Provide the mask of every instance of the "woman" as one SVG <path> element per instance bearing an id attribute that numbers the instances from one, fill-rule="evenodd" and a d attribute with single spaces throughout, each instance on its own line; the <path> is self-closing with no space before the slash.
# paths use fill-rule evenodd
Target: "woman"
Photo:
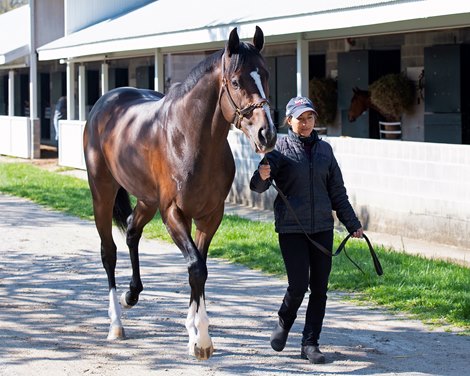
<path id="1" fill-rule="evenodd" d="M 301 346 L 301 357 L 313 363 L 325 363 L 325 358 L 319 347 L 319 339 L 326 307 L 328 281 L 332 264 L 331 257 L 323 253 L 312 244 L 304 233 L 304 229 L 311 239 L 331 251 L 333 244 L 333 230 L 334 222 L 331 210 L 335 210 L 338 217 L 353 237 L 362 238 L 363 229 L 348 199 L 341 172 L 330 145 L 320 139 L 314 129 L 317 113 L 313 104 L 307 97 L 294 97 L 286 105 L 286 123 L 289 127 L 287 136 L 278 138 L 275 150 L 265 155 L 268 163 L 261 163 L 251 178 L 250 188 L 260 194 L 270 187 L 270 179 L 274 180 L 279 189 L 283 192 L 295 212 L 295 217 L 278 194 L 274 203 L 275 227 L 288 278 L 288 287 L 278 313 L 279 319 L 271 335 L 271 346 L 276 351 L 282 351 L 307 289 L 311 289 L 306 314 Z"/>

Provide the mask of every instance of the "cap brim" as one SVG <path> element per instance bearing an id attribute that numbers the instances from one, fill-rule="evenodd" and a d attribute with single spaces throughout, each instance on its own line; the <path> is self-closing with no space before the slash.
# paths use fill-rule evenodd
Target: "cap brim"
<path id="1" fill-rule="evenodd" d="M 291 116 L 297 118 L 304 113 L 310 111 L 314 113 L 316 115 L 318 115 L 316 111 L 313 109 L 309 107 L 300 107 L 302 108 L 298 108 L 293 111 Z"/>

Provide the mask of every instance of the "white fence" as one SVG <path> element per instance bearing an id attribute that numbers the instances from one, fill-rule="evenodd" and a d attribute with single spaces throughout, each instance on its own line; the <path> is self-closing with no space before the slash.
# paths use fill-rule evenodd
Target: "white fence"
<path id="1" fill-rule="evenodd" d="M 40 158 L 40 130 L 39 119 L 35 119 L 33 123 L 34 127 L 34 132 L 33 137 L 34 141 L 33 149 L 31 146 L 32 142 L 31 131 L 31 120 L 29 117 L 9 116 L 0 116 L 0 154 L 23 158 Z"/>
<path id="2" fill-rule="evenodd" d="M 83 150 L 83 133 L 85 122 L 76 120 L 60 120 L 59 123 L 58 157 L 59 159 L 58 163 L 62 166 L 72 167 L 80 169 L 86 169 Z"/>

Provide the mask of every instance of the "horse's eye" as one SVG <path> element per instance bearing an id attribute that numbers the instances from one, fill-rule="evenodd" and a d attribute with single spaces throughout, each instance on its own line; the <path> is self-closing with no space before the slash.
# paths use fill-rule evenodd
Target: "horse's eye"
<path id="1" fill-rule="evenodd" d="M 239 87 L 239 83 L 238 80 L 234 78 L 234 79 L 231 80 L 231 84 L 234 89 L 239 89 L 240 85 Z"/>

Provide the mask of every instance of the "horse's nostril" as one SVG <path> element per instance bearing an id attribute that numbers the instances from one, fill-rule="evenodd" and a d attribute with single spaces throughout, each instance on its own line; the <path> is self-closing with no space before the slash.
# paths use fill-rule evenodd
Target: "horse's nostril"
<path id="1" fill-rule="evenodd" d="M 259 131 L 259 139 L 262 144 L 266 144 L 268 140 L 269 136 L 269 130 L 267 129 L 261 128 Z"/>
<path id="2" fill-rule="evenodd" d="M 258 137 L 261 142 L 261 143 L 265 144 L 266 142 L 266 129 L 261 128 L 258 132 Z"/>

